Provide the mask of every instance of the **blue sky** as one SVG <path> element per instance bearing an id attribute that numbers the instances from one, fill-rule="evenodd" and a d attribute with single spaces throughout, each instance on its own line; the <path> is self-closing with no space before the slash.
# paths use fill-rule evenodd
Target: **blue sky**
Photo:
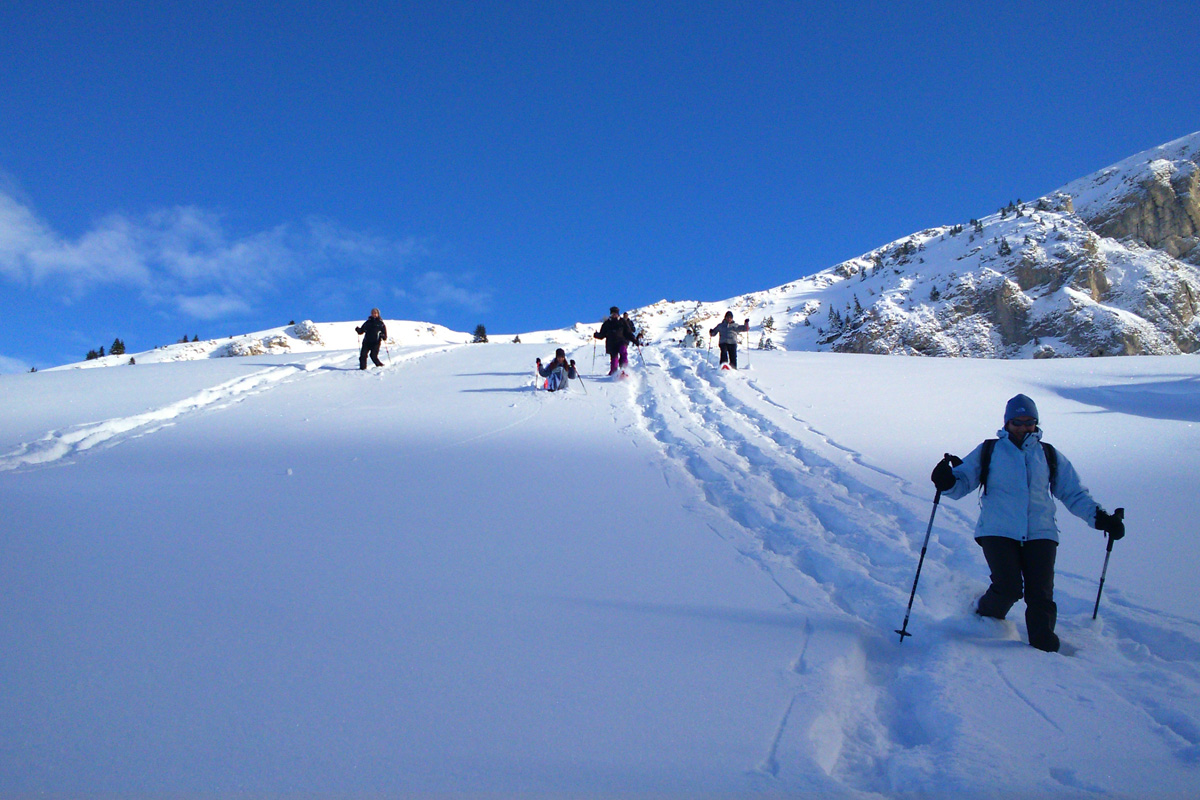
<path id="1" fill-rule="evenodd" d="M 928 3 L 666 2 L 39 2 L 8 0 L 0 11 L 0 371 L 67 363 L 120 336 L 132 352 L 193 335 L 210 338 L 274 327 L 294 319 L 359 320 L 375 305 L 389 318 L 428 320 L 466 331 L 482 322 L 493 333 L 558 327 L 665 298 L 713 300 L 787 283 L 914 231 L 983 215 L 1016 198 L 1030 199 L 1136 152 L 1199 130 L 1200 3 Z"/>

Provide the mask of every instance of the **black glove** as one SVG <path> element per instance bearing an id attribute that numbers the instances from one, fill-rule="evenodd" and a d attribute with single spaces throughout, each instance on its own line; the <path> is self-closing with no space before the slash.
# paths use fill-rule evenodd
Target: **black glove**
<path id="1" fill-rule="evenodd" d="M 952 468 L 963 464 L 962 459 L 947 453 L 941 461 L 934 468 L 930 478 L 939 492 L 949 491 L 955 486 L 957 479 L 953 473 Z"/>
<path id="2" fill-rule="evenodd" d="M 1121 539 L 1125 534 L 1125 527 L 1123 522 L 1124 508 L 1119 508 L 1111 515 L 1105 512 L 1102 508 L 1098 508 L 1095 517 L 1095 528 L 1104 532 L 1110 536 L 1113 541 Z"/>

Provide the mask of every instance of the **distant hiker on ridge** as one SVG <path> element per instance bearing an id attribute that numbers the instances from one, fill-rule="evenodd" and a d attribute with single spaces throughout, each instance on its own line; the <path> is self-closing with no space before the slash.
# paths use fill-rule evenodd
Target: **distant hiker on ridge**
<path id="1" fill-rule="evenodd" d="M 978 600 L 974 613 L 1003 620 L 1013 604 L 1024 596 L 1029 644 L 1044 651 L 1057 652 L 1061 644 L 1054 630 L 1058 611 L 1053 598 L 1054 567 L 1058 542 L 1054 497 L 1058 498 L 1071 512 L 1116 540 L 1124 537 L 1123 508 L 1110 515 L 1094 501 L 1068 459 L 1043 441 L 1036 406 L 1030 398 L 1020 393 L 1007 402 L 1003 428 L 997 438 L 985 441 L 963 459 L 948 454 L 935 467 L 930 477 L 939 491 L 956 500 L 982 486 L 981 508 L 975 534 L 991 573 L 991 586 Z"/>
<path id="2" fill-rule="evenodd" d="M 368 354 L 376 367 L 384 367 L 378 356 L 380 345 L 387 337 L 386 325 L 382 319 L 378 308 L 373 308 L 367 320 L 360 326 L 355 328 L 356 333 L 364 336 L 360 352 L 360 370 L 366 370 Z"/>
<path id="3" fill-rule="evenodd" d="M 539 375 L 547 379 L 545 388 L 552 392 L 569 388 L 569 381 L 577 376 L 574 360 L 568 361 L 563 349 L 559 347 L 556 351 L 554 359 L 544 366 L 540 358 L 536 359 L 536 367 Z"/>
<path id="4" fill-rule="evenodd" d="M 749 319 L 746 319 L 743 325 L 739 326 L 735 323 L 732 311 L 727 311 L 722 322 L 710 331 L 710 337 L 719 333 L 720 364 L 724 365 L 728 362 L 730 367 L 737 370 L 737 355 L 738 333 L 743 332 L 748 332 L 750 328 Z"/>
<path id="5" fill-rule="evenodd" d="M 599 331 L 593 333 L 594 339 L 605 339 L 605 349 L 610 358 L 610 368 L 608 375 L 612 375 L 617 372 L 619 366 L 624 367 L 627 363 L 627 343 L 634 341 L 634 335 L 632 329 L 632 323 L 628 323 L 620 317 L 620 309 L 614 305 L 610 310 L 610 316 L 603 323 Z"/>

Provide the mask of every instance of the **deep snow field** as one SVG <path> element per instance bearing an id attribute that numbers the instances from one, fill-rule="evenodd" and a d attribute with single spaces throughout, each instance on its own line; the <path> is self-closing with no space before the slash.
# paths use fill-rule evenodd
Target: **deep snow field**
<path id="1" fill-rule="evenodd" d="M 586 372 L 567 394 L 533 391 L 532 362 L 553 344 L 438 344 L 391 348 L 388 366 L 362 374 L 352 349 L 0 376 L 0 644 L 0 796 L 490 796 L 1193 797 L 1200 782 L 1200 543 L 1195 498 L 1200 449 L 1200 359 L 1192 356 L 1029 361 L 983 361 L 750 351 L 741 373 L 711 370 L 702 351 L 650 346 L 624 382 L 592 377 L 591 346 L 570 351 Z M 1071 653 L 1045 654 L 1024 645 L 1023 603 L 1001 624 L 968 613 L 988 574 L 972 535 L 977 499 L 940 503 L 905 643 L 897 641 L 935 493 L 927 475 L 944 451 L 963 455 L 998 429 L 1006 399 L 1021 391 L 1036 399 L 1045 432 L 1105 508 L 1125 507 L 1128 535 L 1114 546 L 1097 621 L 1090 619 L 1104 557 L 1104 537 L 1059 507 L 1058 630 Z"/>

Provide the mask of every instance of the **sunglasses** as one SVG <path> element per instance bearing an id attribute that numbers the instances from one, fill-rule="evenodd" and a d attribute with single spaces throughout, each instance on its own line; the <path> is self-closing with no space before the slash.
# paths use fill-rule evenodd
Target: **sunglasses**
<path id="1" fill-rule="evenodd" d="M 1037 428 L 1038 420 L 1034 418 L 1019 418 L 1010 420 L 1010 424 L 1016 427 L 1032 427 Z"/>

